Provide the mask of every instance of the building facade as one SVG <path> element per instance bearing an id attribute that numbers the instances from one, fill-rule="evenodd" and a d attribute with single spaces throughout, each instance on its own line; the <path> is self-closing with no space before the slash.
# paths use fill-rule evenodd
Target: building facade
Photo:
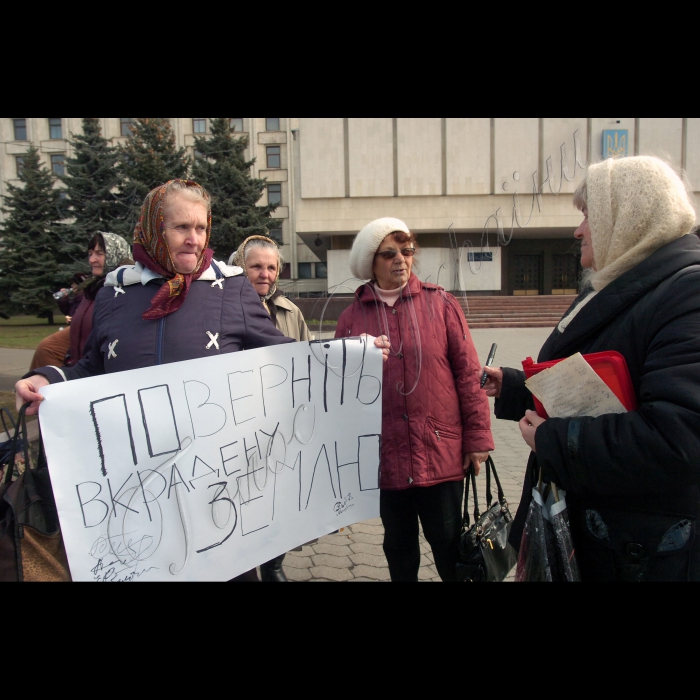
<path id="1" fill-rule="evenodd" d="M 251 175 L 267 179 L 268 186 L 260 204 L 276 200 L 279 225 L 273 232 L 287 261 L 281 285 L 291 295 L 314 295 L 328 291 L 349 295 L 361 281 L 352 279 L 347 262 L 353 237 L 368 221 L 385 216 L 401 218 L 417 233 L 422 252 L 417 259 L 417 275 L 451 290 L 475 294 L 562 294 L 574 291 L 579 271 L 577 243 L 571 238 L 582 217 L 572 205 L 571 194 L 584 175 L 586 165 L 610 156 L 644 154 L 660 156 L 685 173 L 693 191 L 700 192 L 700 118 L 232 118 L 232 124 L 249 138 L 248 158 L 256 158 Z M 69 133 L 81 131 L 80 118 L 0 119 L 0 194 L 5 194 L 5 182 L 17 179 L 17 163 L 32 141 L 40 148 L 47 166 L 60 175 L 65 154 L 70 154 Z M 194 137 L 209 132 L 209 118 L 172 118 L 177 143 L 193 153 Z M 128 138 L 130 119 L 103 118 L 103 134 L 115 144 Z"/>

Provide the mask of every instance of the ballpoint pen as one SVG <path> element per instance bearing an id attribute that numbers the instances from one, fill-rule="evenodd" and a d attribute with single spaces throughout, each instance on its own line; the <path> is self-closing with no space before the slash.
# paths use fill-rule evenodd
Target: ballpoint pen
<path id="1" fill-rule="evenodd" d="M 490 367 L 494 359 L 496 351 L 497 345 L 496 343 L 493 343 L 490 350 L 488 357 L 485 364 L 486 367 Z M 488 378 L 486 371 L 484 371 L 482 375 L 480 383 L 480 387 L 483 388 Z"/>

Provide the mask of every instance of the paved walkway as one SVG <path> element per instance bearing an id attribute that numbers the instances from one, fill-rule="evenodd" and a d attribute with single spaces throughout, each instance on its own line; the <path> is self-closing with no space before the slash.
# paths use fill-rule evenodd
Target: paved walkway
<path id="1" fill-rule="evenodd" d="M 34 350 L 20 349 L 0 348 L 0 391 L 9 391 L 14 390 L 14 386 L 17 380 L 28 371 L 34 354 Z"/>
<path id="2" fill-rule="evenodd" d="M 319 538 L 317 543 L 287 554 L 284 563 L 285 574 L 292 581 L 389 581 L 388 565 L 382 549 L 383 533 L 382 521 L 378 518 L 353 525 L 340 532 Z M 514 514 L 519 502 L 529 449 L 522 439 L 516 422 L 495 420 L 492 415 L 492 428 L 495 444 L 494 459 L 506 497 Z M 529 329 L 485 329 L 472 331 L 472 336 L 481 361 L 485 361 L 492 343 L 496 342 L 498 346 L 494 365 L 520 368 L 522 360 L 529 356 L 535 359 L 540 348 L 553 329 L 547 328 Z M 420 538 L 421 562 L 418 581 L 440 581 L 429 546 L 421 534 Z M 476 481 L 483 499 L 484 481 L 480 478 Z M 512 573 L 507 580 L 512 580 Z"/>

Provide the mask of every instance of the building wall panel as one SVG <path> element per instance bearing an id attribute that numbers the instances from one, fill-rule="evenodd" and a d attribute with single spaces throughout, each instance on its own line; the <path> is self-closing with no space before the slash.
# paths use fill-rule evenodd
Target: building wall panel
<path id="1" fill-rule="evenodd" d="M 575 139 L 580 145 L 580 163 L 587 164 L 587 150 L 588 146 L 587 129 L 587 118 L 543 118 L 542 123 L 542 154 L 541 171 L 539 182 L 543 183 L 547 176 L 547 159 L 551 159 L 549 168 L 550 180 L 544 186 L 544 192 L 551 192 L 572 193 L 583 177 L 585 171 L 576 164 L 575 150 Z"/>
<path id="2" fill-rule="evenodd" d="M 345 197 L 345 170 L 343 118 L 300 118 L 300 126 L 301 198 Z"/>
<path id="3" fill-rule="evenodd" d="M 442 195 L 442 135 L 440 118 L 397 118 L 398 196 Z"/>
<path id="4" fill-rule="evenodd" d="M 539 120 L 535 118 L 495 118 L 495 194 L 513 193 L 516 189 L 522 194 L 532 193 L 532 182 L 533 173 L 539 169 Z"/>
<path id="5" fill-rule="evenodd" d="M 348 118 L 350 197 L 361 197 L 394 196 L 393 172 L 393 131 L 391 118 Z"/>
<path id="6" fill-rule="evenodd" d="M 490 118 L 446 118 L 446 165 L 447 195 L 464 194 L 490 194 Z"/>
<path id="7" fill-rule="evenodd" d="M 654 155 L 665 160 L 680 170 L 682 162 L 681 158 L 682 146 L 682 118 L 639 118 L 639 155 Z"/>
<path id="8" fill-rule="evenodd" d="M 694 192 L 700 192 L 700 118 L 687 118 L 686 171 Z"/>

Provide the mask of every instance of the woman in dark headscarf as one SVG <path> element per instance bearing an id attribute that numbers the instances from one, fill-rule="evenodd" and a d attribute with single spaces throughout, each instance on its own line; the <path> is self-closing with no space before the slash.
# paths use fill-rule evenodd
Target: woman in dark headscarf
<path id="1" fill-rule="evenodd" d="M 92 328 L 92 317 L 94 303 L 98 292 L 104 285 L 107 274 L 124 264 L 131 264 L 129 245 L 121 236 L 112 233 L 98 232 L 91 239 L 88 245 L 89 261 L 93 277 L 81 285 L 80 289 L 83 293 L 83 299 L 73 315 L 71 321 L 71 338 L 69 354 L 66 358 L 66 364 L 72 366 L 82 357 L 84 348 Z"/>
<path id="2" fill-rule="evenodd" d="M 122 237 L 112 233 L 98 232 L 88 242 L 88 261 L 93 276 L 78 285 L 75 297 L 80 297 L 76 307 L 61 306 L 61 301 L 58 302 L 61 310 L 70 315 L 69 327 L 50 336 L 40 342 L 34 355 L 30 370 L 51 364 L 74 365 L 82 356 L 82 352 L 92 327 L 92 315 L 94 302 L 98 291 L 103 287 L 107 273 L 124 264 L 131 264 L 129 245 Z"/>

